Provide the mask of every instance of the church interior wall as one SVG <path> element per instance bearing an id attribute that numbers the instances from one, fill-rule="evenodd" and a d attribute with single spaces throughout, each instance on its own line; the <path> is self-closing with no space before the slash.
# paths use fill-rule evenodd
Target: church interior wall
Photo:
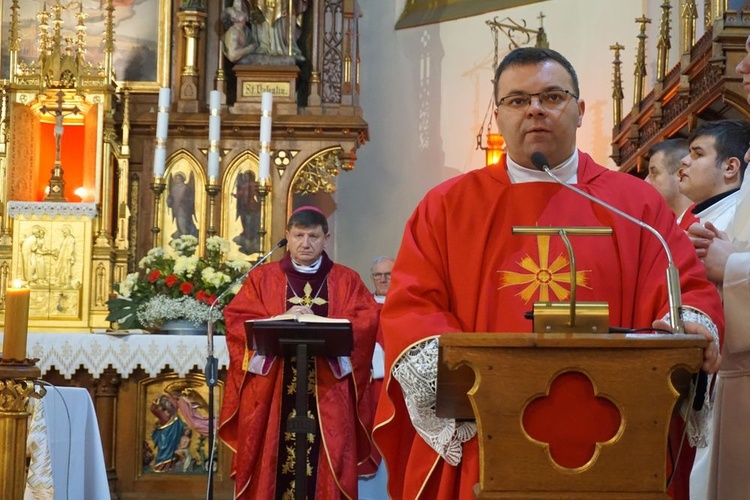
<path id="1" fill-rule="evenodd" d="M 636 45 L 639 29 L 635 19 L 645 14 L 653 20 L 647 27 L 647 93 L 654 83 L 660 0 L 626 2 L 611 0 L 552 0 L 459 20 L 395 31 L 394 25 L 403 9 L 404 0 L 362 1 L 361 38 L 361 103 L 364 115 L 370 126 L 370 141 L 358 151 L 357 169 L 339 178 L 337 222 L 333 229 L 339 234 L 334 251 L 337 260 L 353 267 L 367 278 L 371 259 L 382 254 L 395 254 L 399 247 L 404 225 L 419 201 L 430 188 L 449 178 L 484 166 L 484 152 L 474 147 L 492 93 L 493 63 L 493 40 L 486 20 L 508 17 L 536 30 L 540 11 L 544 13 L 544 26 L 551 47 L 569 58 L 577 70 L 586 111 L 578 136 L 579 149 L 591 153 L 595 160 L 611 168 L 616 166 L 610 158 L 613 122 L 612 95 L 613 54 L 609 47 L 618 42 L 626 47 L 621 56 L 625 99 L 622 112 L 628 113 L 632 107 Z M 673 47 L 670 53 L 669 68 L 678 62 L 679 12 L 672 10 Z M 499 35 L 499 59 L 508 52 L 508 40 Z M 699 21 L 697 37 L 703 35 L 703 26 Z M 698 1 L 701 18 L 703 5 Z"/>

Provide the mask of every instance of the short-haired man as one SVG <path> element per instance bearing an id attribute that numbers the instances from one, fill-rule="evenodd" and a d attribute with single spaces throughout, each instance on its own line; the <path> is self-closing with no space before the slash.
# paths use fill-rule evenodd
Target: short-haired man
<path id="1" fill-rule="evenodd" d="M 750 139 L 750 124 L 744 121 L 723 120 L 701 124 L 689 137 L 690 151 L 682 160 L 682 165 L 679 171 L 680 177 L 679 190 L 696 204 L 692 211 L 701 222 L 710 222 L 720 230 L 724 230 L 732 219 L 739 194 L 738 193 L 747 164 L 743 157 Z"/>
<path id="2" fill-rule="evenodd" d="M 569 297 L 570 267 L 562 238 L 511 236 L 511 226 L 612 226 L 614 237 L 589 238 L 575 245 L 576 267 L 586 275 L 586 285 L 577 287 L 578 300 L 608 301 L 611 325 L 629 328 L 648 327 L 668 317 L 669 303 L 664 273 L 668 261 L 658 241 L 639 227 L 555 182 L 533 165 L 532 154 L 541 152 L 563 182 L 572 183 L 655 227 L 665 238 L 680 269 L 686 330 L 712 340 L 704 353 L 704 370 L 714 373 L 719 365 L 717 326 L 722 324 L 721 305 L 716 288 L 709 282 L 688 240 L 676 224 L 662 197 L 639 179 L 598 166 L 590 156 L 576 149 L 576 134 L 585 109 L 573 67 L 562 55 L 549 49 L 521 48 L 511 51 L 499 65 L 495 77 L 497 127 L 506 140 L 506 152 L 496 164 L 453 178 L 431 190 L 417 207 L 406 226 L 381 317 L 386 353 L 385 389 L 378 406 L 374 436 L 387 464 L 389 495 L 394 498 L 472 498 L 479 473 L 479 448 L 475 425 L 436 417 L 434 407 L 439 335 L 448 332 L 530 332 L 533 324 L 524 315 L 535 301 L 565 300 Z M 570 444 L 555 450 L 555 462 L 571 469 L 587 464 L 572 456 L 576 431 L 569 431 Z M 527 432 L 541 432 L 547 421 L 528 419 Z M 598 423 L 598 430 L 614 435 L 618 431 Z"/>
<path id="3" fill-rule="evenodd" d="M 681 159 L 689 153 L 687 139 L 675 138 L 661 141 L 650 148 L 648 154 L 649 159 L 647 180 L 663 196 L 669 207 L 675 215 L 677 223 L 683 230 L 687 230 L 692 223 L 699 221 L 690 211 L 694 205 L 688 197 L 681 193 L 679 188 L 680 182 L 679 170 L 681 166 Z"/>
<path id="4" fill-rule="evenodd" d="M 323 249 L 330 236 L 326 217 L 318 208 L 302 207 L 294 211 L 288 222 L 286 233 L 288 251 L 281 261 L 260 266 L 252 272 L 239 292 L 225 309 L 230 362 L 219 426 L 219 435 L 235 453 L 232 465 L 232 475 L 235 481 L 235 499 L 294 498 L 295 458 L 294 441 L 286 431 L 285 423 L 295 407 L 296 390 L 294 364 L 287 359 L 266 359 L 251 350 L 246 338 L 244 324 L 246 320 L 267 318 L 284 313 L 317 315 L 351 320 L 354 337 L 354 349 L 350 358 L 315 358 L 311 365 L 308 405 L 316 422 L 316 434 L 308 436 L 308 480 L 308 498 L 357 498 L 357 465 L 367 460 L 372 453 L 371 430 L 363 424 L 362 396 L 368 390 L 371 362 L 377 327 L 379 308 L 368 289 L 354 270 L 332 262 Z"/>
<path id="5" fill-rule="evenodd" d="M 388 256 L 381 256 L 374 259 L 370 267 L 371 278 L 374 286 L 374 297 L 377 303 L 384 303 L 386 294 L 390 285 L 391 273 L 395 260 Z"/>
<path id="6" fill-rule="evenodd" d="M 709 467 L 703 479 L 705 483 L 705 499 L 712 500 L 747 498 L 750 491 L 750 475 L 747 470 L 750 459 L 750 435 L 747 431 L 747 423 L 750 419 L 750 304 L 750 179 L 745 175 L 738 197 L 734 215 L 724 233 L 710 223 L 691 226 L 689 233 L 699 255 L 706 267 L 709 278 L 722 288 L 726 323 L 725 341 L 723 346 L 721 367 L 717 377 L 710 442 Z M 746 55 L 735 67 L 741 78 L 750 103 L 750 36 L 746 41 Z M 744 161 L 750 161 L 750 148 L 744 154 Z M 691 489 L 695 478 L 691 478 Z"/>

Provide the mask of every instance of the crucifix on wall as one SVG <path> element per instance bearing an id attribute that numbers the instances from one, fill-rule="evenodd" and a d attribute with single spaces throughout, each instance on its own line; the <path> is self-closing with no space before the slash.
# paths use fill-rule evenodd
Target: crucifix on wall
<path id="1" fill-rule="evenodd" d="M 56 152 L 55 150 L 55 162 L 52 170 L 45 201 L 67 201 L 64 195 L 65 182 L 63 178 L 63 170 L 61 164 L 61 145 L 64 128 L 63 123 L 64 117 L 73 114 L 78 114 L 80 109 L 75 105 L 72 110 L 66 113 L 63 112 L 63 107 L 65 94 L 62 90 L 57 93 L 57 107 L 51 110 L 45 106 L 40 107 L 40 111 L 44 114 L 53 114 L 55 117 L 55 126 L 54 131 Z"/>

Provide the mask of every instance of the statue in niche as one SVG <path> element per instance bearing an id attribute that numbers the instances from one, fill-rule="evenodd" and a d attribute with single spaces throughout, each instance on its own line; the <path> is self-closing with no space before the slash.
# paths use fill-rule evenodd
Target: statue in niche
<path id="1" fill-rule="evenodd" d="M 245 1 L 249 1 L 249 14 L 248 18 L 252 36 L 236 37 L 245 41 L 243 47 L 246 53 L 237 57 L 240 52 L 236 47 L 236 39 L 225 39 L 225 46 L 229 48 L 229 42 L 234 43 L 233 50 L 227 50 L 227 58 L 231 61 L 232 57 L 236 57 L 235 63 L 254 65 L 288 65 L 305 60 L 297 42 L 300 32 L 302 16 L 307 9 L 308 0 L 294 0 L 290 2 L 286 0 L 234 0 L 232 6 L 225 9 L 225 13 L 231 9 L 231 14 L 237 19 L 239 11 L 245 13 Z M 291 18 L 295 22 L 292 27 L 291 52 L 289 45 L 289 22 Z M 235 26 L 234 22 L 229 26 L 225 17 L 224 28 Z M 233 30 L 235 34 L 241 32 L 239 27 Z"/>
<path id="2" fill-rule="evenodd" d="M 228 60 L 234 63 L 240 60 L 249 54 L 255 53 L 258 47 L 251 29 L 247 26 L 248 16 L 245 4 L 241 2 L 226 8 L 223 12 L 221 18 L 224 31 L 224 53 Z"/>
<path id="3" fill-rule="evenodd" d="M 191 171 L 189 181 L 184 172 L 178 172 L 170 176 L 169 183 L 169 193 L 167 199 L 167 206 L 171 209 L 172 219 L 176 226 L 176 231 L 172 233 L 171 238 L 177 239 L 184 235 L 190 235 L 198 237 L 199 232 L 196 224 L 195 205 L 195 174 Z"/>
<path id="4" fill-rule="evenodd" d="M 179 7 L 179 11 L 197 11 L 204 12 L 206 11 L 205 0 L 182 0 Z"/>
<path id="5" fill-rule="evenodd" d="M 76 240 L 70 226 L 66 224 L 62 227 L 61 231 L 63 236 L 56 254 L 57 267 L 56 274 L 58 286 L 66 288 L 76 288 L 72 282 L 73 268 L 75 261 L 75 248 Z"/>
<path id="6" fill-rule="evenodd" d="M 249 170 L 245 170 L 238 175 L 235 184 L 235 190 L 232 196 L 236 198 L 236 219 L 240 220 L 242 228 L 241 233 L 233 238 L 233 242 L 237 244 L 240 252 L 246 255 L 251 255 L 260 251 L 260 241 L 258 231 L 260 227 L 260 203 L 257 192 L 255 175 L 253 171 Z"/>
<path id="7" fill-rule="evenodd" d="M 49 277 L 47 273 L 46 260 L 46 256 L 54 255 L 54 252 L 45 247 L 45 241 L 46 231 L 42 226 L 34 225 L 31 229 L 31 233 L 22 240 L 21 245 L 22 274 L 25 281 L 32 286 L 40 286 L 44 287 L 49 285 Z"/>

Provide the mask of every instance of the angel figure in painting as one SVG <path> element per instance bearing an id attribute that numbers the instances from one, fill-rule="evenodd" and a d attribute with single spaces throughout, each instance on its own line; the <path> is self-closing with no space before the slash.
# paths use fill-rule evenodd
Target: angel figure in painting
<path id="1" fill-rule="evenodd" d="M 169 183 L 169 193 L 167 199 L 167 205 L 171 210 L 172 219 L 177 228 L 171 235 L 172 239 L 177 239 L 184 235 L 190 235 L 198 237 L 199 232 L 196 224 L 195 191 L 195 174 L 191 171 L 189 180 L 186 179 L 186 175 L 182 172 L 178 172 L 170 176 Z"/>
<path id="2" fill-rule="evenodd" d="M 239 246 L 239 251 L 246 255 L 251 255 L 258 252 L 260 247 L 259 235 L 258 233 L 260 222 L 260 203 L 257 192 L 255 175 L 253 171 L 247 170 L 240 173 L 237 178 L 235 185 L 235 190 L 232 194 L 236 199 L 236 215 L 235 220 L 239 218 L 242 228 L 242 232 L 233 238 L 233 242 Z"/>

